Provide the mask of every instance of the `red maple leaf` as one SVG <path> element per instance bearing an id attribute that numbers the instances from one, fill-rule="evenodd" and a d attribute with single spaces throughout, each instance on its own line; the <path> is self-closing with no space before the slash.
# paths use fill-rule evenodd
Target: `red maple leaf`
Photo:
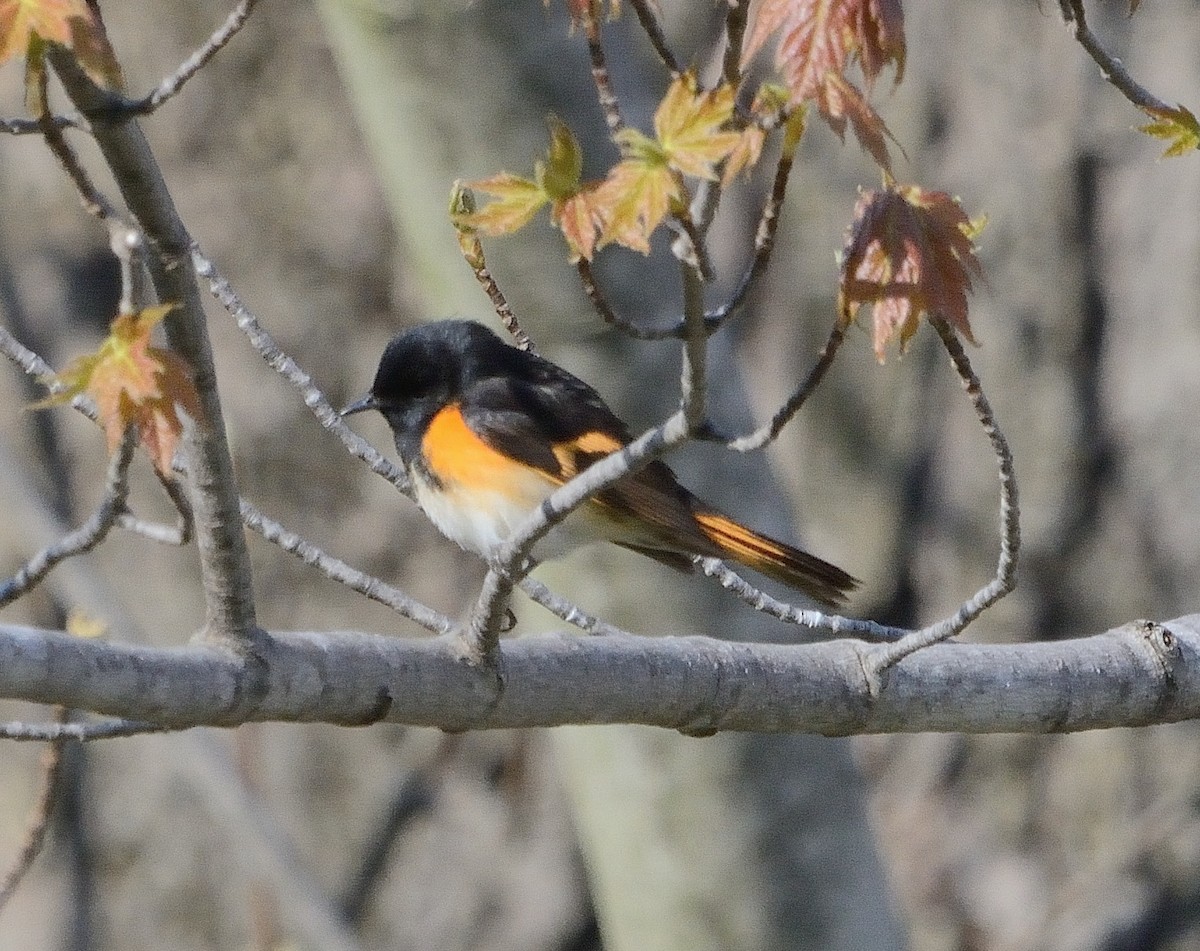
<path id="1" fill-rule="evenodd" d="M 26 55 L 35 38 L 54 43 L 73 51 L 78 62 L 94 81 L 108 88 L 120 88 L 121 72 L 100 20 L 85 0 L 0 0 L 0 65 L 12 58 Z"/>
<path id="2" fill-rule="evenodd" d="M 756 11 L 753 27 L 746 33 L 741 60 L 745 67 L 773 34 L 780 34 L 774 61 L 789 90 L 792 104 L 814 101 L 821 114 L 840 137 L 848 119 L 862 145 L 883 169 L 890 171 L 886 127 L 858 88 L 844 76 L 849 63 L 857 58 L 869 89 L 887 64 L 895 63 L 898 83 L 904 69 L 905 47 L 902 12 L 899 0 L 762 0 Z"/>
<path id="3" fill-rule="evenodd" d="M 110 453 L 118 447 L 126 428 L 136 427 L 139 442 L 146 448 L 158 470 L 169 476 L 174 452 L 182 432 L 182 424 L 176 408 L 181 407 L 194 419 L 201 419 L 199 398 L 184 362 L 175 353 L 150 345 L 152 330 L 175 305 L 161 305 L 137 312 L 120 314 L 112 323 L 109 334 L 95 352 L 76 359 L 53 379 L 63 387 L 59 392 L 35 405 L 39 407 L 66 403 L 83 392 L 96 402 L 98 420 L 105 431 Z"/>
<path id="4" fill-rule="evenodd" d="M 815 97 L 827 73 L 843 74 L 850 60 L 857 56 L 869 87 L 889 62 L 896 63 L 898 83 L 904 67 L 905 41 L 900 0 L 762 0 L 756 11 L 753 26 L 745 35 L 742 56 L 743 67 L 748 64 L 773 34 L 780 33 L 775 62 L 797 102 Z"/>
<path id="5" fill-rule="evenodd" d="M 982 275 L 972 238 L 980 228 L 969 220 L 957 201 L 944 192 L 926 191 L 915 185 L 890 187 L 864 193 L 856 205 L 841 263 L 839 306 L 844 322 L 849 323 L 861 305 L 872 305 L 876 356 L 883 362 L 889 341 L 898 337 L 901 354 L 908 346 L 923 313 L 936 315 L 948 321 L 967 341 L 974 342 L 968 319 L 967 293 L 972 289 L 972 279 Z"/>

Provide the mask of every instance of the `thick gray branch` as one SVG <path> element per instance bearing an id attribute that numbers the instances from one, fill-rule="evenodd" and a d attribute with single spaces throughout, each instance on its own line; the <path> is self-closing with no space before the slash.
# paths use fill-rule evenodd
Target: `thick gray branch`
<path id="1" fill-rule="evenodd" d="M 889 671 L 881 693 L 872 698 L 863 666 L 865 644 L 846 640 L 806 645 L 743 644 L 699 637 L 535 637 L 501 642 L 503 685 L 457 658 L 451 637 L 419 641 L 354 633 L 288 633 L 262 639 L 251 661 L 208 645 L 166 649 L 73 638 L 61 633 L 11 626 L 0 627 L 0 696 L 56 704 L 175 727 L 271 720 L 365 724 L 381 720 L 451 729 L 551 726 L 572 723 L 640 723 L 704 734 L 717 730 L 800 731 L 834 735 L 871 732 L 1056 732 L 1176 721 L 1200 716 L 1200 614 L 1161 624 L 1137 622 L 1085 639 L 1016 645 L 939 644 L 915 653 Z"/>
<path id="2" fill-rule="evenodd" d="M 255 623 L 249 558 L 241 525 L 237 492 L 216 383 L 216 376 L 201 298 L 188 257 L 191 242 L 137 122 L 95 123 L 94 136 L 128 206 L 155 250 L 148 261 L 159 300 L 177 305 L 163 322 L 171 347 L 185 359 L 192 372 L 204 418 L 185 435 L 206 599 L 207 629 L 214 636 L 250 639 Z M 68 54 L 51 50 L 50 58 L 70 99 L 85 112 L 100 112 L 108 105 L 104 92 L 96 88 Z"/>

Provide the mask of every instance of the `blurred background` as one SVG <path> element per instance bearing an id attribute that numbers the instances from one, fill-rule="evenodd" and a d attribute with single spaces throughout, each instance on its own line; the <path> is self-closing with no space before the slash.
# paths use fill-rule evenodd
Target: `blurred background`
<path id="1" fill-rule="evenodd" d="M 1200 736 L 1194 724 L 1066 736 L 688 737 L 642 728 L 581 728 L 455 736 L 387 725 L 358 729 L 272 724 L 98 743 L 73 753 L 46 853 L 0 918 L 0 948 L 56 949 L 601 949 L 1200 949 Z M 1161 144 L 1133 131 L 1146 120 L 1105 83 L 1049 5 L 1025 0 L 925 0 L 905 6 L 909 64 L 900 87 L 882 81 L 872 98 L 905 151 L 897 177 L 950 192 L 990 222 L 979 243 L 988 279 L 972 299 L 973 360 L 1016 454 L 1025 540 L 1018 590 L 967 632 L 975 640 L 1054 639 L 1093 633 L 1140 616 L 1166 620 L 1200 608 L 1200 317 L 1200 177 L 1195 156 L 1162 162 Z M 556 4 L 322 0 L 316 5 L 262 3 L 244 32 L 167 107 L 143 123 L 188 228 L 277 340 L 340 402 L 364 391 L 389 336 L 423 318 L 490 315 L 443 214 L 451 180 L 528 169 L 546 146 L 545 115 L 553 110 L 580 131 L 593 178 L 614 158 L 592 93 L 586 47 Z M 746 457 L 693 446 L 672 459 L 688 484 L 758 527 L 792 538 L 865 580 L 852 613 L 914 626 L 947 614 L 992 575 L 997 544 L 995 463 L 934 335 L 923 329 L 907 356 L 877 365 L 866 328 L 853 332 L 823 387 L 774 447 Z M 209 317 L 242 493 L 294 531 L 452 615 L 469 605 L 482 568 L 431 529 L 411 504 L 344 454 L 213 303 Z M 713 415 L 731 429 L 765 418 L 808 369 L 834 318 L 836 252 L 860 188 L 879 182 L 870 160 L 814 122 L 799 152 L 773 264 L 746 313 L 713 343 Z M 37 137 L 0 137 L 0 319 L 55 366 L 96 345 L 115 309 L 119 276 L 105 242 Z M 677 347 L 621 341 L 591 313 L 553 232 L 538 221 L 518 238 L 488 244 L 490 266 L 540 348 L 596 386 L 637 429 L 652 423 L 677 400 Z M 6 573 L 94 505 L 105 464 L 101 434 L 75 414 L 20 412 L 36 394 L 13 368 L 0 374 L 0 570 Z M 118 621 L 113 633 L 182 645 L 203 619 L 195 554 L 119 536 L 5 613 L 6 622 L 57 625 L 75 607 Z M 619 551 L 585 550 L 537 575 L 590 610 L 639 632 L 789 640 L 803 635 L 763 619 L 709 586 Z M 1200 3 L 1154 0 L 1128 22 L 1123 2 L 1088 8 L 1094 30 L 1139 80 L 1168 102 L 1200 103 Z M 251 536 L 260 622 L 269 629 L 362 629 L 418 638 L 424 633 Z M 102 11 L 133 91 L 148 89 L 206 38 L 229 10 L 213 0 L 106 1 Z M 596 268 L 618 310 L 649 322 L 678 312 L 678 278 L 668 262 L 610 250 Z M 604 33 L 626 115 L 645 129 L 667 81 L 629 12 Z M 16 850 L 36 788 L 38 749 L 9 743 L 0 767 L 0 865 Z M 714 304 L 740 273 L 766 183 L 761 175 L 725 204 L 714 244 L 721 277 Z M 720 29 L 721 5 L 663 2 L 670 38 L 686 62 Z M 171 516 L 143 460 L 132 497 L 138 514 Z M 0 69 L 0 113 L 21 114 L 21 68 Z M 533 607 L 517 605 L 522 633 L 560 626 Z M 0 718 L 38 720 L 47 712 L 10 702 Z M 390 453 L 382 420 L 357 427 Z M 106 182 L 83 136 L 73 137 L 94 175 Z"/>

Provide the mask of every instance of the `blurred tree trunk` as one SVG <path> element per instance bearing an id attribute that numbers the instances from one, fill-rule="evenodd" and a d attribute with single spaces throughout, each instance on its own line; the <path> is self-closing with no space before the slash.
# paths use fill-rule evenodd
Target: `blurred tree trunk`
<path id="1" fill-rule="evenodd" d="M 865 817 L 865 791 L 844 742 L 811 737 L 723 735 L 701 741 L 659 730 L 620 727 L 563 729 L 554 734 L 604 938 L 609 951 L 806 948 L 853 951 L 900 948 L 904 942 L 889 906 L 888 888 Z M 602 131 L 581 37 L 569 37 L 562 13 L 536 4 L 395 4 L 323 0 L 322 9 L 337 59 L 383 180 L 399 239 L 399 280 L 410 301 L 429 317 L 488 315 L 488 304 L 460 257 L 445 210 L 451 180 L 527 168 L 545 147 L 544 115 L 552 109 L 580 131 L 586 154 L 612 159 L 611 145 L 586 138 Z M 676 349 L 600 338 L 559 243 L 536 225 L 517 239 L 488 245 L 491 266 L 523 323 L 543 350 L 584 375 L 639 428 L 675 400 Z M 703 631 L 751 639 L 779 637 L 781 632 L 712 586 L 666 573 L 633 556 L 591 550 L 539 569 L 539 577 L 591 610 L 638 631 Z M 603 274 L 615 305 L 646 320 L 678 308 L 678 279 L 667 262 L 647 263 L 632 256 L 604 262 Z M 760 457 L 739 469 L 735 494 L 728 477 L 688 474 L 691 485 L 759 527 L 781 531 L 786 508 Z M 633 122 L 645 121 L 666 78 L 637 64 L 641 46 L 620 39 L 634 34 L 632 20 L 609 32 L 616 80 Z M 714 347 L 717 412 L 746 416 L 731 350 Z M 653 391 L 633 389 L 639 379 L 652 381 Z M 523 617 L 522 630 L 545 621 Z"/>

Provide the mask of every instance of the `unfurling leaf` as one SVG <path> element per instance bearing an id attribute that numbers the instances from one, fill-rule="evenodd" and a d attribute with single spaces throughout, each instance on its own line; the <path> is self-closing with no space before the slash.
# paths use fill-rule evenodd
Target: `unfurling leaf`
<path id="1" fill-rule="evenodd" d="M 98 419 L 106 434 L 109 451 L 115 451 L 126 429 L 132 426 L 160 472 L 170 475 L 172 458 L 182 432 L 182 424 L 176 408 L 181 408 L 194 419 L 201 419 L 199 398 L 186 366 L 175 353 L 150 345 L 151 331 L 176 305 L 170 304 L 118 315 L 112 323 L 109 334 L 94 353 L 76 359 L 50 381 L 62 385 L 59 392 L 36 404 L 35 408 L 66 403 L 83 392 L 96 402 Z"/>
<path id="2" fill-rule="evenodd" d="M 893 173 L 887 143 L 890 133 L 882 119 L 855 85 L 839 74 L 828 73 L 816 98 L 818 110 L 830 127 L 840 139 L 844 139 L 845 124 L 848 120 L 860 144 L 889 176 Z"/>
<path id="3" fill-rule="evenodd" d="M 686 194 L 681 176 L 717 179 L 717 166 L 741 143 L 741 133 L 724 128 L 733 116 L 734 90 L 726 84 L 705 92 L 698 91 L 693 74 L 680 75 L 668 89 L 654 116 L 655 137 L 628 127 L 615 136 L 623 157 L 594 192 L 594 206 L 603 221 L 599 244 L 617 243 L 648 255 L 650 236 L 672 209 L 685 214 Z"/>
<path id="4" fill-rule="evenodd" d="M 468 183 L 470 188 L 493 198 L 480 210 L 461 216 L 460 222 L 489 236 L 495 236 L 513 233 L 526 225 L 549 200 L 545 192 L 537 182 L 507 173 L 501 173 L 489 178 Z"/>
<path id="5" fill-rule="evenodd" d="M 563 231 L 574 261 L 581 257 L 590 259 L 594 251 L 600 223 L 594 199 L 595 185 L 581 183 L 582 154 L 578 141 L 569 128 L 554 116 L 549 119 L 551 143 L 544 159 L 536 162 L 532 179 L 504 173 L 482 180 L 468 183 L 468 187 L 490 196 L 494 199 L 475 212 L 451 212 L 456 227 L 476 230 L 486 235 L 495 236 L 513 233 L 526 225 L 545 205 L 550 204 L 552 222 Z"/>
<path id="6" fill-rule="evenodd" d="M 57 44 L 72 51 L 80 65 L 97 84 L 110 89 L 119 89 L 122 84 L 120 69 L 101 22 L 85 0 L 0 0 L 0 65 L 14 57 L 26 55 L 34 38 Z"/>
<path id="7" fill-rule="evenodd" d="M 876 357 L 883 363 L 889 342 L 897 337 L 901 353 L 905 352 L 923 313 L 944 318 L 967 340 L 974 343 L 968 319 L 967 293 L 972 289 L 972 279 L 983 275 L 972 239 L 980 226 L 970 221 L 958 202 L 946 193 L 927 191 L 913 185 L 891 187 L 864 193 L 857 203 L 841 262 L 839 306 L 844 323 L 852 321 L 860 305 L 872 305 Z"/>
<path id="8" fill-rule="evenodd" d="M 666 216 L 672 205 L 681 203 L 683 194 L 681 181 L 666 163 L 645 159 L 630 158 L 618 163 L 596 190 L 596 202 L 604 222 L 599 244 L 616 243 L 648 255 L 650 251 L 649 237 Z"/>
<path id="9" fill-rule="evenodd" d="M 752 122 L 740 132 L 737 144 L 728 156 L 722 178 L 722 188 L 728 187 L 743 170 L 747 172 L 755 166 L 760 158 L 768 130 L 782 123 L 786 125 L 785 138 L 785 151 L 793 152 L 804 129 L 805 111 L 803 105 L 789 114 L 788 109 L 789 94 L 787 88 L 773 84 L 764 84 L 758 89 L 751 107 Z"/>
<path id="10" fill-rule="evenodd" d="M 1139 127 L 1139 131 L 1171 143 L 1163 154 L 1163 158 L 1178 157 L 1200 148 L 1200 123 L 1192 112 L 1180 104 L 1173 109 L 1162 110 L 1150 109 L 1144 110 L 1155 120 L 1145 126 Z"/>

